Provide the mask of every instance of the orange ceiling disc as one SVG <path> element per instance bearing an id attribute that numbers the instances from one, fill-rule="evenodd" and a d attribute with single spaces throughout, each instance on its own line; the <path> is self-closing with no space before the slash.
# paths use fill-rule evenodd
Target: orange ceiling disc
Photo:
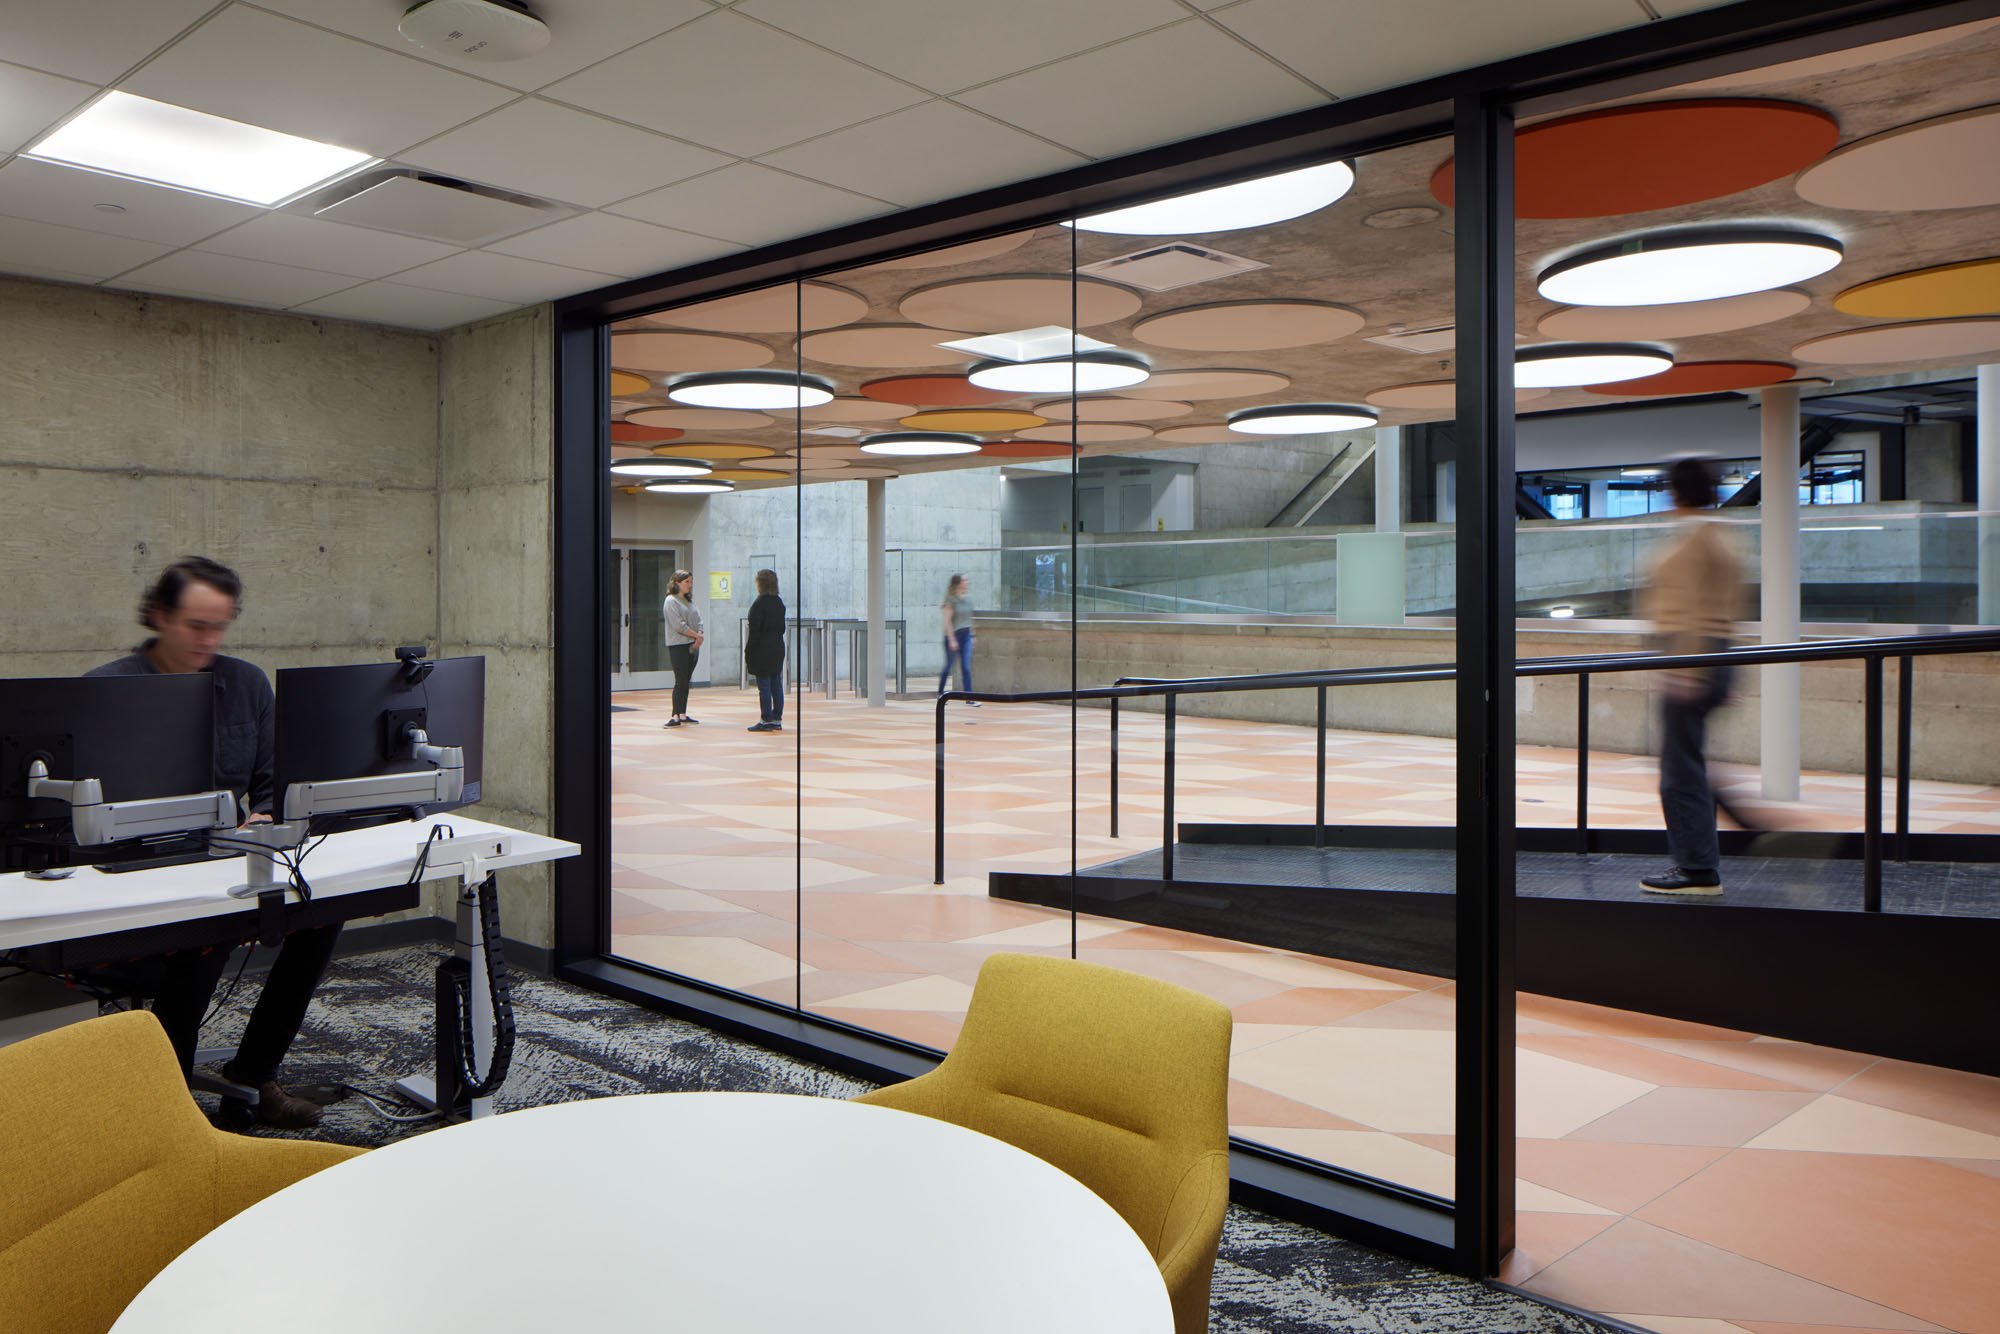
<path id="1" fill-rule="evenodd" d="M 889 377 L 868 382 L 860 385 L 860 393 L 868 397 L 891 403 L 905 403 L 921 407 L 976 407 L 1002 403 L 1021 395 L 997 392 L 974 385 L 963 375 L 938 374 Z"/>
<path id="2" fill-rule="evenodd" d="M 647 377 L 633 372 L 613 369 L 610 373 L 609 379 L 610 391 L 613 396 L 620 396 L 644 393 L 652 389 L 652 383 Z"/>
<path id="3" fill-rule="evenodd" d="M 1025 459 L 1066 457 L 1076 452 L 1076 447 L 1062 442 L 1035 440 L 1006 440 L 983 443 L 981 450 L 981 457 Z"/>
<path id="4" fill-rule="evenodd" d="M 1756 388 L 1778 383 L 1794 376 L 1796 368 L 1788 363 L 1761 361 L 1712 361 L 1681 364 L 1655 375 L 1593 387 L 1589 391 L 1599 395 L 1630 397 L 1708 393 Z"/>
<path id="5" fill-rule="evenodd" d="M 1023 410 L 988 409 L 950 409 L 920 412 L 901 419 L 900 424 L 908 429 L 977 433 L 1008 432 L 1032 429 L 1046 424 L 1046 418 Z"/>
<path id="6" fill-rule="evenodd" d="M 613 422 L 610 426 L 610 441 L 620 444 L 646 444 L 663 443 L 679 439 L 686 433 L 679 428 L 647 426 L 628 422 Z"/>
<path id="7" fill-rule="evenodd" d="M 1839 139 L 1838 123 L 1829 113 L 1798 103 L 1764 99 L 1700 99 L 1668 101 L 1584 113 L 1525 127 L 1516 136 L 1516 215 L 1533 218 L 1584 218 L 1616 216 L 1690 204 L 1731 195 L 1789 175 L 1827 155 Z M 1448 206 L 1455 201 L 1454 163 L 1448 159 L 1431 177 L 1432 194 Z"/>

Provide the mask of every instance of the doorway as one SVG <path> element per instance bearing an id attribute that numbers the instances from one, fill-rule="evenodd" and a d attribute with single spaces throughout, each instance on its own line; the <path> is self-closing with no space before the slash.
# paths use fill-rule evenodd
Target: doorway
<path id="1" fill-rule="evenodd" d="M 613 546 L 609 569 L 611 620 L 609 625 L 613 691 L 671 687 L 672 677 L 665 650 L 663 604 L 673 572 L 682 565 L 679 546 Z"/>

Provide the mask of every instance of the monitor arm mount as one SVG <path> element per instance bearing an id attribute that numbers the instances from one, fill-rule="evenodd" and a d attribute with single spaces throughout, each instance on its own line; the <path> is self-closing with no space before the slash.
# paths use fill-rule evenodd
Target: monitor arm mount
<path id="1" fill-rule="evenodd" d="M 29 761 L 24 792 L 27 797 L 58 800 L 69 805 L 72 836 L 78 845 L 103 845 L 137 838 L 234 828 L 237 818 L 236 796 L 231 791 L 219 790 L 171 797 L 105 802 L 100 780 L 92 778 L 66 780 L 51 778 L 47 761 L 39 756 Z"/>

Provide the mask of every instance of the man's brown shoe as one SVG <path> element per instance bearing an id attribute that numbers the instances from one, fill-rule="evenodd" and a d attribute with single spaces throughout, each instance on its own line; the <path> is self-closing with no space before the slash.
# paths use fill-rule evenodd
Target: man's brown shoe
<path id="1" fill-rule="evenodd" d="M 252 1121 L 275 1129 L 292 1130 L 307 1129 L 317 1125 L 323 1117 L 323 1109 L 316 1103 L 289 1093 L 275 1081 L 265 1081 L 259 1088 L 259 1099 L 253 1112 L 241 1099 L 225 1098 L 216 1118 L 218 1124 L 227 1129 L 246 1129 Z"/>

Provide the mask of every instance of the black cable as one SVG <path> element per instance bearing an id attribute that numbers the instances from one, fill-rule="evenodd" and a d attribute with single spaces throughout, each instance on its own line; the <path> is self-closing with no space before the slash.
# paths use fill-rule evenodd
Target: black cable
<path id="1" fill-rule="evenodd" d="M 254 947 L 243 949 L 237 970 L 222 995 L 216 999 L 207 1013 L 197 1026 L 197 1034 L 216 1018 L 230 1003 L 241 980 L 248 962 L 254 951 Z"/>
<path id="2" fill-rule="evenodd" d="M 490 1001 L 494 1024 L 493 1055 L 484 1079 L 477 1074 L 469 963 L 456 957 L 444 960 L 439 967 L 439 984 L 451 986 L 456 996 L 459 1026 L 458 1061 L 463 1096 L 474 1099 L 491 1096 L 502 1085 L 510 1069 L 516 1031 L 511 994 L 512 981 L 501 944 L 497 881 L 490 877 L 474 892 L 480 937 L 483 942 Z"/>
<path id="3" fill-rule="evenodd" d="M 430 833 L 421 848 L 418 857 L 406 882 L 404 887 L 413 887 L 419 884 L 428 865 L 428 859 L 434 844 L 444 838 L 455 837 L 455 829 L 447 825 L 439 824 L 433 826 Z"/>

